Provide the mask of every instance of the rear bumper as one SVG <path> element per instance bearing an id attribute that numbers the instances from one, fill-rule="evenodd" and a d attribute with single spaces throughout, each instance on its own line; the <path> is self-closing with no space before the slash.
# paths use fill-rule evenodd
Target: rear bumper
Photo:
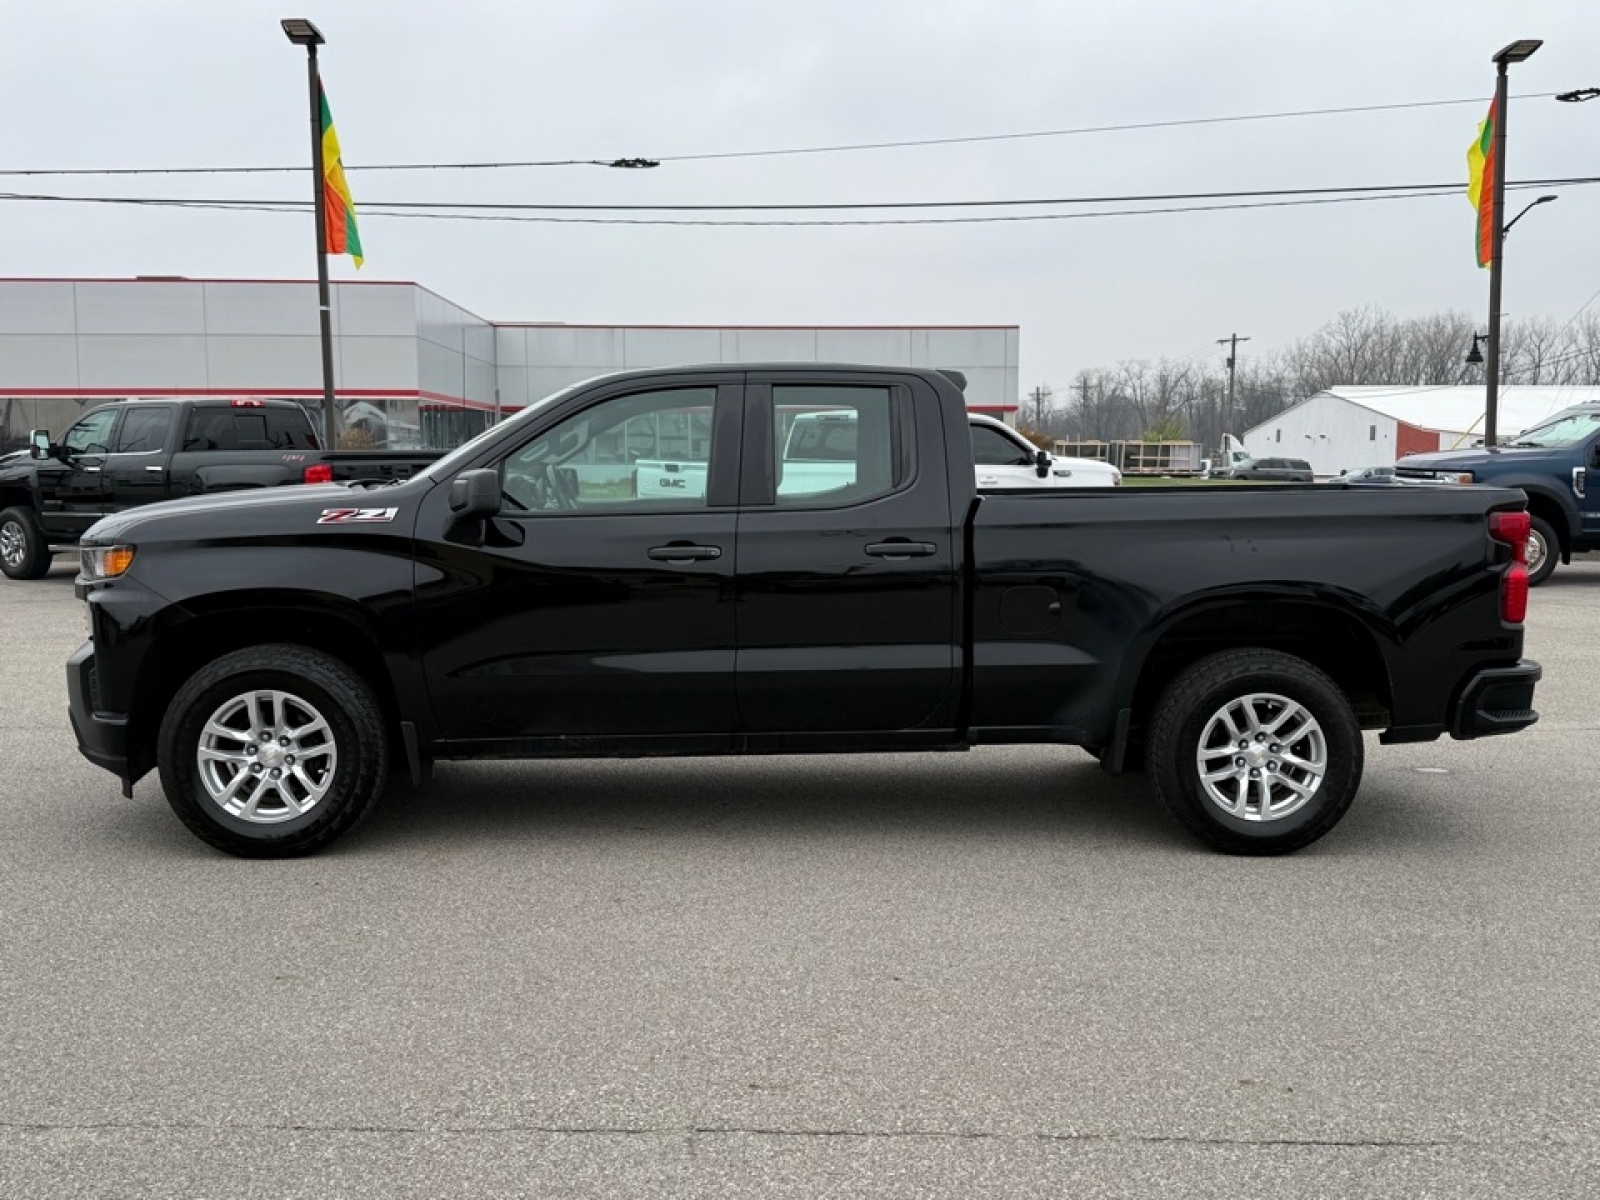
<path id="1" fill-rule="evenodd" d="M 67 662 L 67 682 L 70 719 L 81 753 L 90 761 L 119 777 L 123 782 L 125 793 L 131 789 L 129 774 L 127 715 L 96 711 L 97 684 L 95 674 L 94 642 L 86 640 Z"/>
<path id="2" fill-rule="evenodd" d="M 1539 663 L 1522 659 L 1516 666 L 1480 669 L 1469 679 L 1456 702 L 1451 715 L 1449 732 L 1453 738 L 1464 740 L 1519 731 L 1535 723 L 1539 716 L 1532 706 L 1534 689 L 1543 674 Z"/>

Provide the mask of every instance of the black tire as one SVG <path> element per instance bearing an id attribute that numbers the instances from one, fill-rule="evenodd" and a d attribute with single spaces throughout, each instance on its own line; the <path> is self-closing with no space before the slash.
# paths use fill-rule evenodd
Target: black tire
<path id="1" fill-rule="evenodd" d="M 33 512 L 26 507 L 12 507 L 0 512 L 0 570 L 6 577 L 16 580 L 33 580 L 43 577 L 50 568 L 52 557 L 48 544 Z"/>
<path id="2" fill-rule="evenodd" d="M 1529 544 L 1530 562 L 1537 551 L 1541 556 L 1536 566 L 1530 566 L 1529 577 L 1529 587 L 1538 586 L 1553 574 L 1559 562 L 1561 554 L 1561 542 L 1554 528 L 1543 518 L 1531 515 Z M 1536 542 L 1540 548 L 1536 551 Z"/>
<path id="3" fill-rule="evenodd" d="M 1315 841 L 1335 826 L 1352 803 L 1361 779 L 1365 744 L 1353 710 L 1336 684 L 1316 666 L 1290 655 L 1265 649 L 1244 649 L 1217 653 L 1190 666 L 1171 682 L 1157 705 L 1147 742 L 1147 767 L 1159 799 L 1181 824 L 1220 851 L 1245 855 L 1273 855 L 1293 852 Z M 1258 743 L 1249 721 L 1287 712 L 1267 697 L 1294 704 L 1312 719 L 1317 730 L 1281 746 L 1270 737 Z M 1216 788 L 1244 798 L 1232 814 L 1209 791 L 1201 776 L 1201 738 L 1206 737 L 1214 769 L 1230 771 L 1230 777 L 1216 781 Z M 1319 745 L 1323 766 L 1319 783 L 1311 784 L 1312 774 L 1295 763 L 1316 758 Z M 1231 718 L 1252 748 L 1236 747 L 1224 721 Z M 1286 727 L 1291 739 L 1300 726 L 1295 716 Z M 1262 792 L 1266 792 L 1267 819 L 1260 817 Z"/>
<path id="4" fill-rule="evenodd" d="M 347 665 L 320 651 L 293 645 L 262 645 L 227 654 L 202 668 L 176 694 L 163 717 L 158 740 L 159 771 L 166 798 L 178 818 L 204 842 L 233 855 L 252 858 L 291 857 L 317 851 L 356 825 L 370 810 L 389 780 L 389 741 L 382 710 L 370 687 Z M 230 812 L 212 791 L 250 782 L 237 778 L 248 772 L 256 779 L 282 780 L 261 786 L 238 786 L 238 796 L 254 791 L 245 806 L 254 812 Z M 281 736 L 291 725 L 304 735 L 281 745 L 281 737 L 259 741 L 242 736 L 245 729 L 259 734 L 270 719 Z M 245 697 L 257 692 L 279 694 L 289 698 L 263 708 Z M 241 730 L 241 737 L 219 738 L 208 724 L 215 717 L 224 728 Z M 325 733 L 306 720 L 307 714 L 323 720 Z M 219 761 L 201 767 L 203 750 Z M 300 768 L 290 754 L 301 751 Z"/>

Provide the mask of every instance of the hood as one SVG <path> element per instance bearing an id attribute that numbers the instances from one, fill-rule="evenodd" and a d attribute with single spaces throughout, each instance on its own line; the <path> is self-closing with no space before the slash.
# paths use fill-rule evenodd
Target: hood
<path id="1" fill-rule="evenodd" d="M 1408 455 L 1396 462 L 1397 469 L 1444 470 L 1470 470 L 1490 465 L 1508 468 L 1515 464 L 1532 464 L 1544 462 L 1562 455 L 1564 450 L 1541 448 L 1515 448 L 1503 447 L 1491 452 L 1481 448 L 1465 450 Z"/>
<path id="2" fill-rule="evenodd" d="M 303 533 L 316 528 L 318 517 L 327 509 L 377 509 L 400 505 L 402 493 L 411 497 L 418 490 L 411 487 L 353 488 L 340 484 L 314 484 L 240 490 L 193 497 L 147 505 L 106 516 L 89 528 L 82 539 L 87 543 L 104 543 L 167 535 L 186 537 L 197 533 L 206 536 L 246 535 L 279 532 Z"/>

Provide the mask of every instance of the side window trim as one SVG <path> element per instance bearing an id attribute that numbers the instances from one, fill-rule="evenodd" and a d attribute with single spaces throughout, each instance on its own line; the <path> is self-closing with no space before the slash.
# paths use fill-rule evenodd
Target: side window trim
<path id="1" fill-rule="evenodd" d="M 90 445 L 101 445 L 101 449 L 97 451 L 89 448 L 73 452 L 82 455 L 99 454 L 108 454 L 115 443 L 119 432 L 120 418 L 125 410 L 120 406 L 106 406 L 86 413 L 73 423 L 63 435 L 62 445 L 66 445 L 67 439 L 76 427 L 103 413 L 108 414 L 109 422 L 103 443 L 93 443 Z"/>
<path id="2" fill-rule="evenodd" d="M 568 423 L 613 402 L 631 397 L 678 392 L 709 391 L 713 392 L 706 465 L 707 471 L 704 498 L 700 505 L 636 507 L 628 504 L 560 509 L 542 508 L 523 510 L 502 503 L 501 518 L 521 519 L 563 516 L 623 515 L 631 512 L 643 515 L 701 512 L 736 504 L 744 387 L 721 375 L 715 378 L 671 377 L 629 383 L 586 398 L 586 402 L 566 408 L 545 427 L 500 452 L 497 458 L 481 464 L 498 472 L 503 495 L 508 464 L 531 445 L 560 430 Z"/>
<path id="3" fill-rule="evenodd" d="M 167 443 L 173 440 L 174 419 L 174 405 L 141 405 L 135 408 L 129 408 L 124 411 L 122 420 L 117 429 L 110 453 L 121 455 L 139 455 L 158 454 L 167 450 Z M 137 450 L 124 450 L 120 444 L 126 431 L 136 418 L 146 413 L 159 413 L 165 417 L 165 426 L 161 441 L 161 445 L 153 449 Z"/>
<path id="4" fill-rule="evenodd" d="M 861 388 L 881 389 L 887 393 L 888 406 L 891 485 L 886 492 L 837 504 L 820 503 L 794 504 L 792 511 L 818 511 L 833 508 L 843 509 L 878 500 L 905 490 L 915 478 L 915 412 L 910 389 L 902 383 L 881 378 L 831 378 L 811 380 L 800 374 L 776 382 L 754 382 L 746 385 L 739 493 L 739 506 L 777 509 L 777 464 L 775 386 Z"/>

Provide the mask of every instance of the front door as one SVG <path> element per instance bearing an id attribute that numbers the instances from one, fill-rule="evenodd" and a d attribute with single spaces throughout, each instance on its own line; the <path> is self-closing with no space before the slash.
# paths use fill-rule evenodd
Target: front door
<path id="1" fill-rule="evenodd" d="M 1584 453 L 1583 466 L 1574 469 L 1575 491 L 1579 493 L 1578 498 L 1582 534 L 1590 543 L 1600 543 L 1600 438 L 1596 438 Z"/>
<path id="2" fill-rule="evenodd" d="M 39 460 L 37 475 L 41 509 L 41 521 L 47 537 L 60 536 L 76 539 L 106 512 L 106 490 L 103 469 L 113 441 L 113 435 L 120 407 L 108 406 L 91 411 L 71 426 L 61 439 L 62 459 Z"/>
<path id="3" fill-rule="evenodd" d="M 566 403 L 558 420 L 501 458 L 501 513 L 483 524 L 480 545 L 470 529 L 456 529 L 448 508 L 448 486 L 432 490 L 418 523 L 418 613 L 425 669 L 441 736 L 452 739 L 541 740 L 543 749 L 584 750 L 584 738 L 732 738 L 735 730 L 733 590 L 741 388 L 738 374 L 717 374 L 605 387 Z M 682 490 L 642 487 L 638 462 L 676 463 L 703 485 Z"/>
<path id="4" fill-rule="evenodd" d="M 944 448 L 936 396 L 918 380 L 867 373 L 846 383 L 835 374 L 811 384 L 790 373 L 765 378 L 752 372 L 747 390 L 738 536 L 738 698 L 743 728 L 754 734 L 845 732 L 876 734 L 954 729 L 956 707 L 957 580 Z M 784 453 L 797 418 L 822 425 L 816 414 L 827 414 L 838 429 L 850 429 L 847 447 L 839 440 L 825 470 Z"/>
<path id="5" fill-rule="evenodd" d="M 986 425 L 973 424 L 969 430 L 973 446 L 977 485 L 980 489 L 1041 487 L 1046 484 L 1038 472 L 1034 453 L 1018 445 L 1005 435 Z"/>

